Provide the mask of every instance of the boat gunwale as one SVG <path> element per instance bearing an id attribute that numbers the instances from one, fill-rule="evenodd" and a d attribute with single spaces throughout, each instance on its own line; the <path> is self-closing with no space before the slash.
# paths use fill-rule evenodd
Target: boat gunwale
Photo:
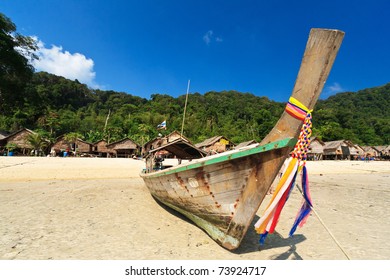
<path id="1" fill-rule="evenodd" d="M 213 164 L 226 162 L 235 159 L 237 159 L 256 154 L 262 153 L 276 149 L 279 149 L 287 147 L 294 147 L 298 139 L 291 137 L 286 138 L 262 145 L 257 144 L 226 152 L 202 158 L 197 159 L 193 161 L 175 166 L 165 169 L 158 171 L 147 173 L 141 173 L 140 176 L 144 178 L 155 178 L 163 176 L 169 175 L 202 167 Z"/>

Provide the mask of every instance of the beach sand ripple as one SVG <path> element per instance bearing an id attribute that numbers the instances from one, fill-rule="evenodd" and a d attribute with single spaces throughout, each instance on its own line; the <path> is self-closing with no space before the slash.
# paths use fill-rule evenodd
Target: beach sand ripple
<path id="1" fill-rule="evenodd" d="M 342 260 L 345 256 L 313 213 L 305 226 L 298 229 L 292 238 L 288 238 L 288 233 L 301 203 L 301 197 L 298 191 L 294 190 L 281 216 L 276 233 L 268 237 L 264 246 L 259 246 L 257 234 L 250 228 L 238 250 L 233 252 L 223 249 L 202 231 L 186 219 L 161 205 L 152 198 L 139 175 L 144 165 L 142 161 L 129 159 L 72 158 L 0 157 L 0 259 L 93 259 L 157 259 L 161 260 L 186 259 L 285 259 Z M 390 217 L 387 209 L 390 199 L 390 162 L 319 161 L 308 163 L 312 197 L 316 211 L 351 259 L 366 260 L 390 259 Z M 264 206 L 261 206 L 257 215 L 261 215 Z"/>

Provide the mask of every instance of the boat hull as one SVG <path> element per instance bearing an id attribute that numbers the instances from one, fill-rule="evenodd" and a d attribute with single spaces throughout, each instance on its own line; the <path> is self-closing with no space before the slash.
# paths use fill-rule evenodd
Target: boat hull
<path id="1" fill-rule="evenodd" d="M 204 230 L 218 243 L 228 249 L 234 249 L 239 246 L 258 209 L 280 168 L 286 158 L 296 142 L 293 138 L 276 142 L 263 146 L 259 146 L 197 160 L 193 162 L 157 172 L 146 174 L 141 174 L 151 194 L 158 200 L 169 207 L 183 214 Z"/>
<path id="2" fill-rule="evenodd" d="M 149 154 L 150 163 L 146 165 L 146 170 L 152 172 L 141 175 L 153 196 L 168 206 L 184 214 L 202 228 L 223 247 L 230 249 L 234 249 L 238 247 L 272 183 L 285 160 L 291 151 L 300 133 L 303 120 L 285 111 L 275 126 L 258 146 L 208 157 L 176 167 L 154 172 L 153 167 L 153 153 Z M 311 29 L 311 30 L 295 85 L 291 96 L 301 104 L 298 109 L 305 108 L 312 111 L 328 76 L 344 36 L 344 32 L 338 30 L 320 29 Z"/>

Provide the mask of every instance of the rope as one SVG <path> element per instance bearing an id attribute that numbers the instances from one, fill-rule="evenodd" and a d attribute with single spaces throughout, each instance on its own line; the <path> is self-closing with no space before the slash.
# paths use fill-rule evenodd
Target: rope
<path id="1" fill-rule="evenodd" d="M 310 205 L 310 207 L 313 212 L 322 225 L 328 233 L 332 238 L 336 244 L 343 253 L 348 260 L 352 260 L 351 259 L 347 253 L 343 248 L 339 242 L 337 240 L 330 230 L 325 224 L 315 209 Z M 305 198 L 301 189 L 297 183 L 296 186 L 298 189 L 301 195 Z"/>

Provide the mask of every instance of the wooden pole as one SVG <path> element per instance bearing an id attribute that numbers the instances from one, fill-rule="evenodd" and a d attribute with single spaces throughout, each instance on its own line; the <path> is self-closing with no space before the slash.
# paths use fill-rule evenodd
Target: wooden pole
<path id="1" fill-rule="evenodd" d="M 182 138 L 184 128 L 184 124 L 186 112 L 187 103 L 188 99 L 189 90 L 190 84 L 190 80 L 188 80 L 187 91 L 186 95 L 185 104 L 183 116 L 183 118 L 181 132 L 181 136 Z"/>

